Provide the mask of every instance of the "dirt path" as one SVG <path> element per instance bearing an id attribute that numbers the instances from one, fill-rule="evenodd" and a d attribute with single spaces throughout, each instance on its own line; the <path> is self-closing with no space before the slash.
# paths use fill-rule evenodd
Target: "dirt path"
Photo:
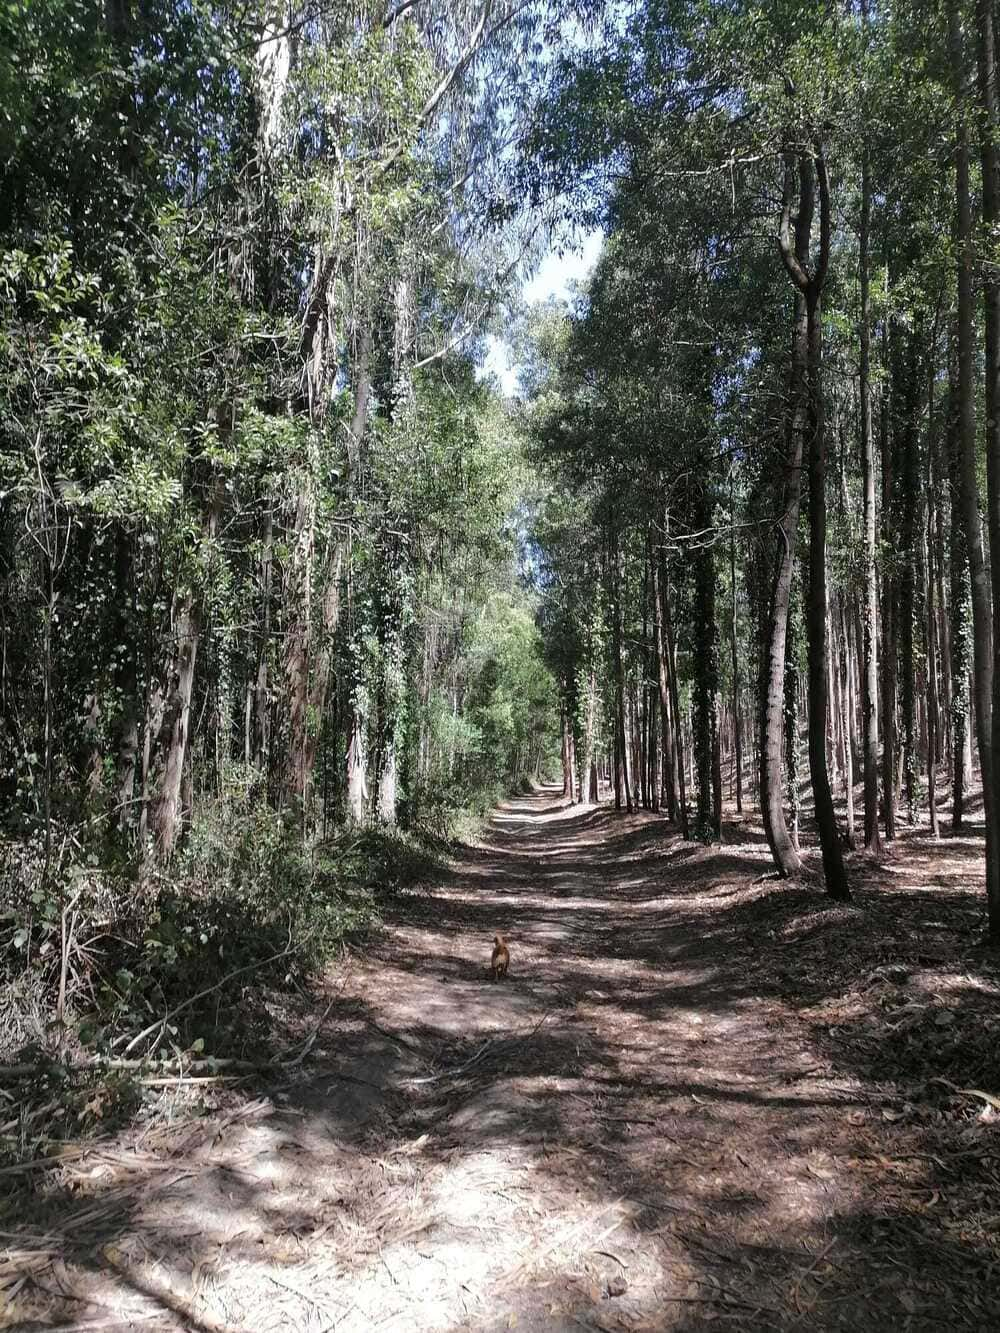
<path id="1" fill-rule="evenodd" d="M 974 1074 L 974 1038 L 998 1011 L 995 967 L 968 944 L 978 903 L 965 886 L 971 848 L 955 842 L 924 861 L 918 844 L 853 906 L 828 909 L 815 891 L 780 888 L 766 878 L 769 858 L 750 829 L 738 846 L 707 849 L 677 842 L 661 819 L 564 808 L 550 793 L 510 802 L 437 888 L 405 896 L 374 950 L 338 971 L 317 1037 L 294 1082 L 209 1120 L 159 1127 L 111 1154 L 90 1153 L 53 1194 L 50 1227 L 31 1231 L 39 1281 L 74 1293 L 75 1327 L 391 1330 L 801 1328 L 992 1328 L 1000 1326 L 1000 1135 L 989 1105 L 928 1081 L 933 1073 Z M 509 980 L 492 985 L 485 972 L 495 930 L 511 936 Z M 904 910 L 913 929 L 883 943 Z M 924 1063 L 908 1076 L 914 1042 Z"/>

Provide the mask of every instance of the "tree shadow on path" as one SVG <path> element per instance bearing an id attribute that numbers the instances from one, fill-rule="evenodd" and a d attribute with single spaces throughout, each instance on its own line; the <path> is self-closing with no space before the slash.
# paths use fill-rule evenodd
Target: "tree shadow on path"
<path id="1" fill-rule="evenodd" d="M 882 867 L 855 859 L 856 903 L 830 907 L 815 888 L 777 885 L 757 841 L 707 848 L 681 842 L 663 818 L 566 807 L 545 792 L 506 803 L 438 885 L 402 896 L 382 937 L 330 979 L 325 1017 L 301 1069 L 255 1102 L 239 1096 L 209 1119 L 117 1146 L 98 1175 L 99 1153 L 46 1182 L 33 1242 L 44 1238 L 82 1290 L 108 1305 L 131 1287 L 132 1309 L 175 1328 L 186 1319 L 164 1296 L 180 1292 L 190 1327 L 480 1329 L 902 1328 L 988 1328 L 1000 1325 L 995 1277 L 1000 1209 L 1000 1141 L 987 1104 L 955 1089 L 997 1087 L 990 1035 L 999 993 L 995 961 L 974 947 L 977 912 L 973 842 L 930 847 L 916 837 Z M 505 983 L 488 979 L 489 948 L 497 929 L 511 938 L 511 975 Z"/>

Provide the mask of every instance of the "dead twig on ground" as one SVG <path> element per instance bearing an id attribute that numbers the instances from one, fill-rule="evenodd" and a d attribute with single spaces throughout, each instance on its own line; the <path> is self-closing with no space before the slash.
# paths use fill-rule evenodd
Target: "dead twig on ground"
<path id="1" fill-rule="evenodd" d="M 57 1065 L 60 1070 L 76 1073 L 107 1071 L 136 1072 L 154 1067 L 166 1075 L 175 1070 L 179 1075 L 189 1074 L 216 1073 L 221 1070 L 237 1070 L 249 1073 L 263 1072 L 277 1067 L 274 1061 L 259 1062 L 226 1057 L 205 1057 L 185 1062 L 183 1058 L 163 1059 L 153 1062 L 148 1059 L 132 1059 L 96 1057 Z M 51 1061 L 0 1066 L 0 1078 L 15 1078 L 36 1077 L 52 1067 Z"/>
<path id="2" fill-rule="evenodd" d="M 946 1078 L 939 1076 L 931 1078 L 928 1082 L 941 1084 L 946 1086 L 958 1095 L 981 1099 L 988 1105 L 994 1109 L 1000 1111 L 1000 1097 L 978 1089 L 968 1088 L 961 1088 Z"/>
<path id="3" fill-rule="evenodd" d="M 539 1250 L 518 1262 L 515 1266 L 507 1271 L 498 1281 L 501 1286 L 510 1281 L 517 1279 L 525 1270 L 537 1265 L 555 1250 L 600 1220 L 623 1202 L 625 1196 L 620 1196 L 603 1208 L 595 1215 L 586 1218 L 582 1221 L 569 1224 L 561 1229 L 556 1236 Z M 604 1239 L 615 1228 L 610 1228 L 600 1239 Z"/>
<path id="4" fill-rule="evenodd" d="M 158 1032 L 162 1034 L 172 1020 L 201 1000 L 221 989 L 239 976 L 260 970 L 288 956 L 292 951 L 291 937 L 284 949 L 267 958 L 241 967 L 228 974 L 215 983 L 183 1001 L 131 1039 L 123 1049 L 126 1056 L 145 1039 Z M 118 1038 L 115 1045 L 120 1043 L 124 1038 Z"/>
<path id="5" fill-rule="evenodd" d="M 428 1076 L 404 1080 L 408 1085 L 421 1085 L 433 1083 L 448 1077 L 457 1077 L 479 1062 L 491 1049 L 503 1045 L 506 1049 L 513 1050 L 531 1041 L 552 1013 L 549 1009 L 529 1032 L 506 1043 L 499 1038 L 490 1038 L 481 1045 L 471 1058 L 460 1065 Z"/>
<path id="6" fill-rule="evenodd" d="M 177 1291 L 166 1282 L 154 1276 L 148 1271 L 130 1263 L 122 1253 L 113 1247 L 106 1246 L 102 1252 L 105 1261 L 135 1290 L 149 1296 L 181 1318 L 188 1325 L 201 1333 L 247 1333 L 247 1330 L 226 1323 L 218 1319 L 207 1310 L 196 1308 L 194 1303 Z"/>
<path id="7" fill-rule="evenodd" d="M 334 996 L 329 1002 L 321 1015 L 295 1055 L 290 1057 L 287 1053 L 276 1062 L 286 1068 L 294 1068 L 298 1066 L 306 1059 L 314 1044 L 317 1036 L 338 998 Z"/>

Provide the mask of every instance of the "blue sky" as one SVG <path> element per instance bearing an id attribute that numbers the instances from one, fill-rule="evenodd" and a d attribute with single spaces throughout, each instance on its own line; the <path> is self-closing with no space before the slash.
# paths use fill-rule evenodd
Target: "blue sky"
<path id="1" fill-rule="evenodd" d="M 598 256 L 603 238 L 601 231 L 590 231 L 580 237 L 577 247 L 560 254 L 553 250 L 548 252 L 531 278 L 525 281 L 522 288 L 522 297 L 529 304 L 554 298 L 568 300 L 573 286 L 588 277 Z M 513 395 L 516 389 L 517 365 L 512 363 L 508 345 L 503 339 L 492 334 L 487 337 L 487 353 L 482 374 L 496 374 L 506 395 Z"/>

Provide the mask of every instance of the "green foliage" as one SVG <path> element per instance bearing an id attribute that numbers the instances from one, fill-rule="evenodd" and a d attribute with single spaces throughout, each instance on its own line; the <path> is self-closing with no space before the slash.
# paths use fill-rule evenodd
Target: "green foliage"
<path id="1" fill-rule="evenodd" d="M 261 806 L 232 799 L 205 806 L 168 878 L 101 863 L 97 848 L 78 859 L 65 850 L 77 839 L 68 830 L 55 872 L 46 877 L 43 843 L 20 840 L 3 845 L 0 878 L 6 889 L 0 924 L 0 974 L 4 987 L 28 997 L 41 1014 L 55 1002 L 64 950 L 70 974 L 66 1014 L 75 1024 L 76 1040 L 93 1053 L 104 1053 L 153 1025 L 138 1049 L 237 1054 L 267 1039 L 262 986 L 284 988 L 306 984 L 333 958 L 342 943 L 377 926 L 382 907 L 395 891 L 428 880 L 440 866 L 438 854 L 412 836 L 383 830 L 338 833 L 324 843 L 303 843 L 300 823 Z M 24 1026 L 13 1026 L 3 1035 L 4 1057 L 18 1056 L 40 1036 Z M 180 1005 L 183 1010 L 159 1029 L 157 1019 Z"/>

